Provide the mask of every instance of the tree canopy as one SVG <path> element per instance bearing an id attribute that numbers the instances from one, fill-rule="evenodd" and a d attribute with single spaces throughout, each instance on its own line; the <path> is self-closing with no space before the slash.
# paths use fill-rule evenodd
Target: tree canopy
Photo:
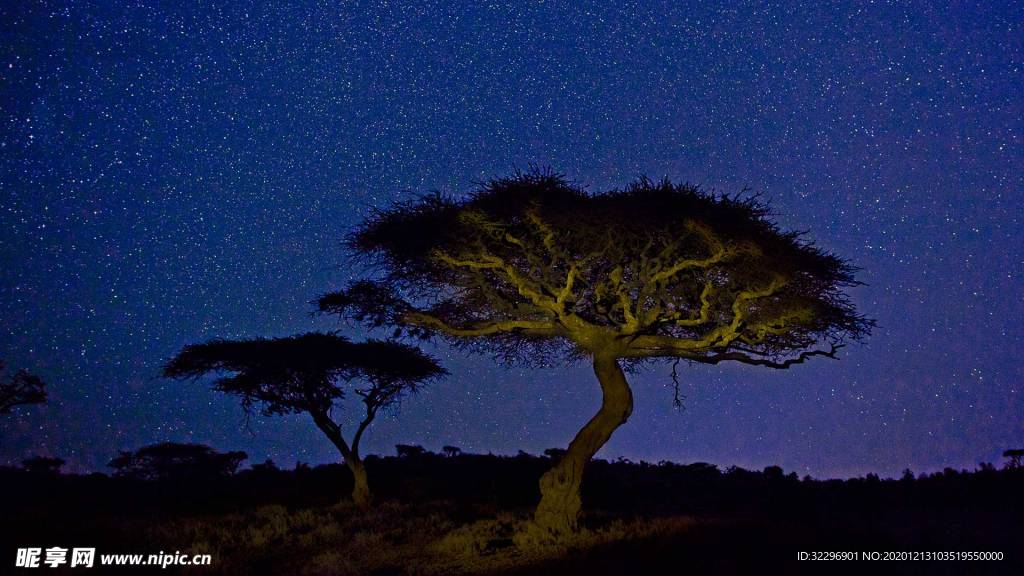
<path id="1" fill-rule="evenodd" d="M 115 470 L 115 476 L 155 481 L 168 480 L 200 480 L 226 476 L 235 473 L 239 466 L 247 457 L 245 452 L 236 451 L 221 453 L 206 445 L 196 444 L 166 442 L 147 446 L 134 451 L 121 451 L 108 465 Z"/>
<path id="2" fill-rule="evenodd" d="M 441 334 L 457 345 L 489 349 L 506 358 L 538 358 L 538 352 L 588 353 L 611 337 L 623 358 L 675 357 L 709 364 L 728 360 L 784 368 L 813 355 L 831 355 L 844 340 L 866 335 L 872 323 L 859 314 L 843 290 L 857 284 L 851 264 L 805 240 L 799 232 L 783 232 L 770 219 L 770 210 L 755 197 L 743 198 L 710 194 L 690 186 L 643 179 L 624 189 L 594 195 L 550 172 L 532 172 L 490 181 L 463 200 L 432 194 L 376 212 L 346 240 L 349 248 L 372 266 L 372 277 L 320 298 L 318 308 L 376 325 L 404 326 L 416 335 Z"/>
<path id="3" fill-rule="evenodd" d="M 241 397 L 247 408 L 259 405 L 265 415 L 305 412 L 328 413 L 337 400 L 345 398 L 346 391 L 341 382 L 358 381 L 352 391 L 375 411 L 397 402 L 404 394 L 415 392 L 424 383 L 445 373 L 434 360 L 414 347 L 402 343 L 374 340 L 356 343 L 336 334 L 313 332 L 284 338 L 239 340 L 216 340 L 187 346 L 164 367 L 164 375 L 173 378 L 197 377 L 213 372 L 226 372 L 214 381 L 214 389 Z"/>
<path id="4" fill-rule="evenodd" d="M 9 413 L 15 406 L 22 405 L 39 404 L 45 402 L 47 398 L 47 394 L 43 380 L 25 370 L 20 370 L 4 381 L 0 383 L 0 414 Z M 4 363 L 0 360 L 0 374 L 5 370 Z"/>

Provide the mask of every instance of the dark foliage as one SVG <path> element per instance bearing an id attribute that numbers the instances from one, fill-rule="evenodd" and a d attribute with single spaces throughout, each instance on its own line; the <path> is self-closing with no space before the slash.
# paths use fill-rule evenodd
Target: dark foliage
<path id="1" fill-rule="evenodd" d="M 187 479 L 199 479 L 203 480 L 228 476 L 235 473 L 240 465 L 247 457 L 246 453 L 238 451 L 220 453 L 208 446 L 199 444 L 188 444 L 167 442 L 146 446 L 135 451 L 123 451 L 108 464 L 113 469 L 116 476 L 148 481 L 177 481 Z"/>
<path id="2" fill-rule="evenodd" d="M 44 382 L 38 377 L 24 370 L 20 370 L 4 381 L 0 382 L 0 414 L 9 413 L 15 406 L 22 405 L 39 404 L 45 402 L 47 398 Z M 0 361 L 0 374 L 4 372 L 5 367 L 2 361 Z"/>
<path id="3" fill-rule="evenodd" d="M 688 514 L 733 517 L 771 515 L 811 518 L 846 517 L 861 512 L 884 514 L 924 510 L 1001 510 L 1016 517 L 1018 530 L 1024 530 L 1024 497 L 1019 488 L 1024 479 L 1024 469 L 997 469 L 982 462 L 975 471 L 948 468 L 928 474 L 904 474 L 900 479 L 881 479 L 874 475 L 844 480 L 803 479 L 774 465 L 758 471 L 696 463 L 610 461 L 594 459 L 582 495 L 595 511 L 589 514 L 596 521 L 604 514 L 650 516 Z M 288 470 L 266 462 L 229 474 L 220 474 L 215 481 L 191 474 L 169 479 L 162 489 L 172 498 L 180 480 L 181 500 L 165 502 L 151 496 L 152 488 L 134 482 L 140 477 L 128 474 L 60 475 L 62 479 L 79 485 L 82 492 L 55 496 L 54 506 L 64 507 L 81 497 L 80 506 L 108 507 L 121 513 L 149 514 L 159 509 L 183 506 L 190 514 L 204 510 L 223 512 L 266 503 L 279 503 L 294 507 L 334 505 L 338 486 L 352 483 L 343 465 L 329 464 L 312 467 L 302 464 Z M 366 466 L 377 475 L 380 497 L 410 503 L 442 499 L 488 506 L 491 510 L 528 508 L 538 498 L 537 478 L 551 465 L 548 458 L 521 453 L 515 456 L 466 454 L 449 457 L 424 450 L 416 457 L 366 455 Z M 5 484 L 29 477 L 23 469 L 0 469 Z M 87 497 L 93 486 L 110 486 L 110 491 L 96 490 L 96 501 Z M 15 504 L 30 509 L 41 502 L 28 499 Z M 200 445 L 200 449 L 224 456 L 241 452 L 219 452 Z"/>
<path id="4" fill-rule="evenodd" d="M 66 461 L 60 458 L 53 457 L 35 456 L 22 461 L 22 466 L 25 471 L 35 474 L 58 474 Z"/>
<path id="5" fill-rule="evenodd" d="M 397 444 L 395 447 L 397 456 L 407 458 L 415 458 L 423 455 L 427 452 L 422 446 L 416 445 Z"/>
<path id="6" fill-rule="evenodd" d="M 771 365 L 823 341 L 834 345 L 866 334 L 873 323 L 857 313 L 842 289 L 857 284 L 852 265 L 802 239 L 799 233 L 780 231 L 759 199 L 712 195 L 686 185 L 641 180 L 625 189 L 591 195 L 551 172 L 534 172 L 493 180 L 462 201 L 432 194 L 376 213 L 348 239 L 348 247 L 375 266 L 377 280 L 363 280 L 320 299 L 318 308 L 376 326 L 401 326 L 417 335 L 439 332 L 461 345 L 489 349 L 506 358 L 545 358 L 536 354 L 590 346 L 581 335 L 580 326 L 608 329 L 630 341 L 622 356 L 639 358 L 668 356 L 715 363 L 729 359 Z M 706 346 L 679 346 L 677 342 L 706 342 Z"/>
<path id="7" fill-rule="evenodd" d="M 556 460 L 562 457 L 566 453 L 566 449 L 556 448 L 548 448 L 543 451 L 543 454 L 549 458 Z"/>
<path id="8" fill-rule="evenodd" d="M 1003 457 L 1008 459 L 1007 463 L 1007 467 L 1018 468 L 1022 466 L 1022 458 L 1024 458 L 1024 449 L 1010 449 L 1003 452 Z"/>
<path id="9" fill-rule="evenodd" d="M 364 382 L 366 386 L 355 386 L 353 391 L 376 409 L 392 405 L 406 393 L 413 392 L 424 382 L 438 377 L 444 373 L 434 360 L 413 347 L 396 342 L 376 341 L 354 343 L 339 335 L 313 332 L 284 338 L 230 341 L 218 340 L 187 346 L 164 367 L 164 375 L 173 378 L 193 378 L 216 372 L 229 372 L 213 382 L 216 390 L 240 396 L 246 408 L 259 404 L 267 415 L 303 412 L 328 412 L 336 401 L 345 397 L 341 384 L 357 380 Z"/>

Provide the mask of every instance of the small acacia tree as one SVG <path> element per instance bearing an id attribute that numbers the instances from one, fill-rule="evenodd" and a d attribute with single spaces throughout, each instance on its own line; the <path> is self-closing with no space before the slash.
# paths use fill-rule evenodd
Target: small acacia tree
<path id="1" fill-rule="evenodd" d="M 243 461 L 247 459 L 247 453 L 239 451 L 221 453 L 206 445 L 200 444 L 166 442 L 145 446 L 135 451 L 122 451 L 107 464 L 114 469 L 115 476 L 141 480 L 156 481 L 206 480 L 229 476 L 235 473 Z"/>
<path id="2" fill-rule="evenodd" d="M 1024 457 L 1024 449 L 1009 449 L 1003 452 L 1003 457 L 1008 459 L 1005 467 L 1014 469 L 1022 467 L 1021 462 Z"/>
<path id="3" fill-rule="evenodd" d="M 402 343 L 374 340 L 356 344 L 339 335 L 315 332 L 284 338 L 235 341 L 221 340 L 187 346 L 163 368 L 165 376 L 175 378 L 194 378 L 213 372 L 231 372 L 213 382 L 216 390 L 240 396 L 246 411 L 259 404 L 264 415 L 308 413 L 320 429 L 337 448 L 354 477 L 352 500 L 359 507 L 369 506 L 371 496 L 366 472 L 358 449 L 365 431 L 381 409 L 392 406 L 408 393 L 415 392 L 425 383 L 446 374 L 434 359 L 414 347 Z M 348 443 L 340 425 L 332 416 L 332 411 L 347 393 L 352 392 L 361 398 L 366 411 Z"/>
<path id="4" fill-rule="evenodd" d="M 43 380 L 25 370 L 20 370 L 5 381 L 0 382 L 0 414 L 7 414 L 16 406 L 22 405 L 39 404 L 46 401 L 47 395 Z M 4 371 L 5 367 L 2 361 L 0 361 L 0 374 Z"/>
<path id="5" fill-rule="evenodd" d="M 395 325 L 418 337 L 440 334 L 454 344 L 492 352 L 504 360 L 549 361 L 553 355 L 590 359 L 603 393 L 601 408 L 582 428 L 553 468 L 540 479 L 542 498 L 533 518 L 544 533 L 556 534 L 575 529 L 580 508 L 580 487 L 585 464 L 632 413 L 632 395 L 622 365 L 656 359 L 682 360 L 711 364 L 728 361 L 784 369 L 815 356 L 833 357 L 844 339 L 865 336 L 872 322 L 858 315 L 842 289 L 857 284 L 850 264 L 802 240 L 798 233 L 780 231 L 757 199 L 709 195 L 691 187 L 642 180 L 625 189 L 592 195 L 549 172 L 535 172 L 491 181 L 462 200 L 433 194 L 375 213 L 347 239 L 347 247 L 367 260 L 372 280 L 363 280 L 319 299 L 319 309 L 378 326 Z"/>

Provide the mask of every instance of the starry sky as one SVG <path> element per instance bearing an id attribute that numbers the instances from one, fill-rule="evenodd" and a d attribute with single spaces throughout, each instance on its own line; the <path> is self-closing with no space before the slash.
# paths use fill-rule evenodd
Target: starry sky
<path id="1" fill-rule="evenodd" d="M 74 471 L 101 470 L 116 451 L 165 440 L 200 442 L 288 465 L 337 461 L 331 445 L 304 416 L 246 419 L 237 402 L 196 383 L 163 381 L 159 367 L 183 345 L 215 337 L 269 336 L 338 328 L 335 319 L 311 316 L 310 299 L 351 279 L 339 240 L 372 209 L 426 190 L 464 193 L 478 181 L 532 165 L 550 166 L 596 191 L 621 186 L 642 175 L 686 181 L 726 193 L 748 187 L 770 198 L 778 220 L 864 268 L 853 300 L 880 324 L 865 344 L 844 349 L 839 362 L 824 359 L 781 372 L 746 366 L 699 366 L 681 370 L 685 410 L 674 410 L 667 366 L 632 374 L 636 410 L 598 457 L 706 462 L 755 468 L 774 464 L 813 477 L 887 476 L 1000 461 L 1003 449 L 1024 446 L 1024 303 L 1024 7 L 1016 3 L 856 3 L 801 7 L 798 2 L 744 3 L 725 8 L 700 3 L 440 2 L 79 2 L 68 4 L 28 1 L 0 5 L 0 357 L 47 380 L 51 402 L 0 421 L 0 464 L 35 454 L 61 456 Z M 599 406 L 599 389 L 587 365 L 512 370 L 438 345 L 431 348 L 453 375 L 374 424 L 365 447 L 381 454 L 399 442 L 504 454 L 563 446 Z"/>

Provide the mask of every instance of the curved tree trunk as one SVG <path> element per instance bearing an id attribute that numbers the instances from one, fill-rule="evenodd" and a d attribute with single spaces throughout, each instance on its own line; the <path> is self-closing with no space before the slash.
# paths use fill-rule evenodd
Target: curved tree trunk
<path id="1" fill-rule="evenodd" d="M 351 495 L 353 502 L 358 509 L 368 509 L 371 502 L 371 497 L 366 470 L 357 450 L 349 446 L 342 436 L 340 427 L 327 416 L 326 412 L 314 412 L 309 412 L 317 425 L 338 449 L 347 466 L 353 474 L 353 487 Z"/>
<path id="2" fill-rule="evenodd" d="M 352 500 L 356 507 L 360 509 L 365 509 L 369 508 L 371 501 L 371 497 L 366 470 L 362 461 L 356 457 L 346 458 L 346 462 L 353 475 L 354 481 L 353 489 L 351 494 Z"/>
<path id="3" fill-rule="evenodd" d="M 576 530 L 581 503 L 580 493 L 583 471 L 586 464 L 607 441 L 615 430 L 631 416 L 633 402 L 631 391 L 615 356 L 599 356 L 594 357 L 594 371 L 600 383 L 603 395 L 601 408 L 578 433 L 559 462 L 540 479 L 541 500 L 534 514 L 534 522 L 546 535 L 555 536 Z"/>

